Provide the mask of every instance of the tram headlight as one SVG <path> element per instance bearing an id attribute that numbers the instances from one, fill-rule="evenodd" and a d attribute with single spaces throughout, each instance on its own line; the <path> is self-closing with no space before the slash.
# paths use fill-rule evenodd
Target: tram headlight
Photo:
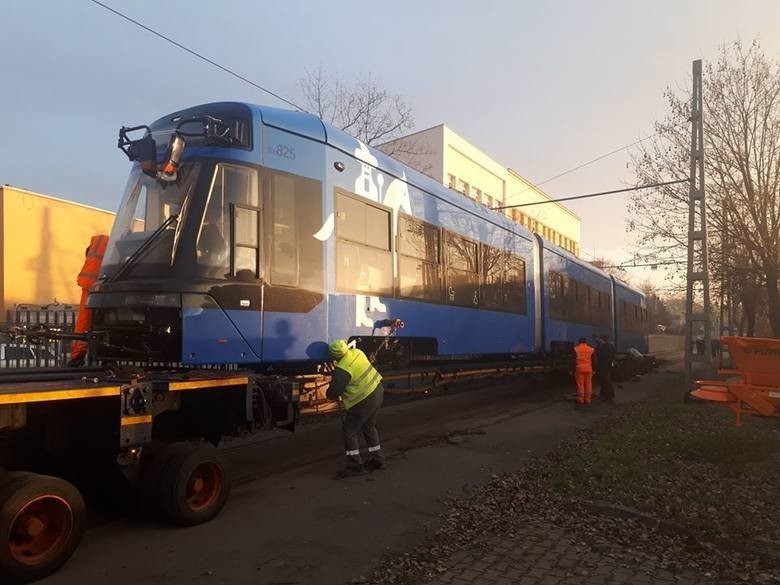
<path id="1" fill-rule="evenodd" d="M 158 293 L 154 294 L 132 293 L 125 296 L 124 302 L 125 306 L 139 306 L 162 307 L 181 307 L 181 301 L 179 293 Z"/>
<path id="2" fill-rule="evenodd" d="M 177 176 L 177 170 L 180 164 L 186 142 L 183 136 L 175 132 L 171 137 L 167 151 L 165 160 L 158 175 L 159 179 L 167 181 L 175 181 Z"/>

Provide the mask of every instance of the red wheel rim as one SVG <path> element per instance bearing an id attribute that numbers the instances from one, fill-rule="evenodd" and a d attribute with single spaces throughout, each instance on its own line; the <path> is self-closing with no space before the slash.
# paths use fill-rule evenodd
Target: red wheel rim
<path id="1" fill-rule="evenodd" d="M 31 500 L 17 513 L 11 525 L 8 542 L 10 553 L 13 559 L 20 564 L 31 566 L 42 564 L 54 557 L 65 547 L 73 529 L 74 521 L 73 511 L 68 502 L 58 496 L 44 495 Z"/>
<path id="2" fill-rule="evenodd" d="M 222 490 L 222 475 L 219 466 L 214 463 L 208 462 L 199 464 L 192 473 L 187 483 L 186 494 L 186 501 L 189 508 L 193 511 L 200 511 L 208 508 L 214 504 L 218 499 Z"/>

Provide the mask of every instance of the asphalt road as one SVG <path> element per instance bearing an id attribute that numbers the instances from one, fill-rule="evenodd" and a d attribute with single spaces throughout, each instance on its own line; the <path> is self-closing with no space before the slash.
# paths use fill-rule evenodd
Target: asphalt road
<path id="1" fill-rule="evenodd" d="M 611 407 L 595 405 L 586 411 L 560 398 L 572 389 L 560 387 L 543 390 L 518 381 L 388 406 L 381 411 L 378 424 L 389 459 L 389 469 L 359 478 L 333 480 L 333 472 L 343 464 L 338 417 L 309 424 L 295 434 L 260 435 L 257 439 L 228 442 L 223 445 L 236 486 L 222 515 L 210 523 L 182 530 L 139 519 L 104 520 L 89 530 L 79 550 L 59 573 L 39 583 L 46 585 L 70 585 L 78 583 L 109 583 L 116 585 L 222 584 L 227 585 L 326 585 L 346 583 L 366 573 L 384 557 L 417 547 L 434 531 L 446 497 L 486 481 L 492 474 L 518 469 L 530 456 L 542 453 L 579 429 L 589 426 Z M 618 400 L 636 399 L 649 390 L 655 375 L 618 393 Z"/>

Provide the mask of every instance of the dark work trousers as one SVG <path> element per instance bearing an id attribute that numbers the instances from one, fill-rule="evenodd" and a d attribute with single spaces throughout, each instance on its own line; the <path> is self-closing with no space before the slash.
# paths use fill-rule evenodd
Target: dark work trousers
<path id="1" fill-rule="evenodd" d="M 378 387 L 367 397 L 347 410 L 343 422 L 343 434 L 348 464 L 348 467 L 360 467 L 363 462 L 360 453 L 360 436 L 364 438 L 368 451 L 369 460 L 373 460 L 379 463 L 385 461 L 381 448 L 379 434 L 376 427 L 376 416 L 382 405 L 384 389 L 381 382 Z"/>
<path id="2" fill-rule="evenodd" d="M 613 402 L 615 395 L 611 369 L 604 368 L 598 370 L 597 373 L 599 384 L 600 393 L 599 400 Z"/>

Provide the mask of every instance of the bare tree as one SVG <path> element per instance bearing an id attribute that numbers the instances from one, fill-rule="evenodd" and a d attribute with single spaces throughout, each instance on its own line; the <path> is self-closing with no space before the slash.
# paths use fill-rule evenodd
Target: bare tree
<path id="1" fill-rule="evenodd" d="M 358 78 L 352 83 L 345 82 L 337 73 L 330 74 L 320 65 L 317 69 L 307 70 L 305 75 L 299 82 L 307 109 L 329 123 L 334 125 L 369 145 L 376 145 L 398 138 L 414 127 L 414 121 L 412 109 L 400 95 L 391 93 L 378 85 L 370 75 Z"/>
<path id="2" fill-rule="evenodd" d="M 722 280 L 730 288 L 750 320 L 755 321 L 756 289 L 763 289 L 767 300 L 768 316 L 773 336 L 780 337 L 780 191 L 780 63 L 769 60 L 757 41 L 746 47 L 739 41 L 721 48 L 717 61 L 706 65 L 704 75 L 704 130 L 711 265 L 716 293 L 723 294 L 718 285 Z M 684 258 L 687 243 L 688 185 L 674 185 L 632 197 L 628 229 L 635 233 L 648 258 L 664 261 L 678 261 Z M 633 167 L 639 182 L 645 184 L 687 178 L 690 142 L 690 90 L 666 90 L 667 115 L 655 125 L 657 136 L 643 145 L 633 157 Z M 682 277 L 685 264 L 680 263 L 676 278 Z"/>
<path id="3" fill-rule="evenodd" d="M 354 136 L 363 142 L 374 147 L 425 174 L 430 174 L 433 167 L 429 157 L 433 152 L 432 147 L 417 136 L 408 134 L 415 127 L 412 109 L 401 96 L 380 87 L 371 76 L 356 78 L 351 84 L 344 81 L 337 73 L 331 74 L 321 65 L 317 69 L 307 70 L 305 76 L 299 82 L 307 109 L 322 119 Z"/>
<path id="4" fill-rule="evenodd" d="M 622 281 L 627 282 L 630 276 L 626 270 L 618 264 L 606 258 L 598 257 L 589 262 L 590 264 Z"/>

